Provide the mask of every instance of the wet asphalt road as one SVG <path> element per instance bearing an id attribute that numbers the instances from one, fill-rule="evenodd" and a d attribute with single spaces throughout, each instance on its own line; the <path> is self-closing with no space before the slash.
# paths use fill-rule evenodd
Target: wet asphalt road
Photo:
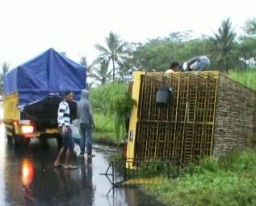
<path id="1" fill-rule="evenodd" d="M 29 146 L 17 149 L 7 142 L 5 135 L 4 124 L 0 125 L 0 201 L 0 205 L 15 206 L 31 205 L 42 206 L 62 205 L 65 206 L 73 205 L 98 206 L 127 206 L 152 205 L 156 206 L 161 205 L 148 197 L 138 190 L 133 188 L 117 188 L 113 189 L 112 185 L 104 175 L 100 173 L 105 173 L 109 164 L 108 159 L 109 152 L 103 152 L 94 148 L 95 157 L 91 160 L 84 158 L 74 157 L 74 162 L 78 165 L 78 169 L 72 170 L 57 169 L 53 167 L 53 162 L 57 154 L 57 144 L 55 139 L 50 139 L 47 145 L 43 145 L 36 139 L 31 142 Z M 75 150 L 78 155 L 79 147 L 76 145 Z"/>

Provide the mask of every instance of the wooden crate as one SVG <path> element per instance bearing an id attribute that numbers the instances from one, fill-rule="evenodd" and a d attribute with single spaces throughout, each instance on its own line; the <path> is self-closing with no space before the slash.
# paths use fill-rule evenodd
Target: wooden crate
<path id="1" fill-rule="evenodd" d="M 219 157 L 224 155 L 233 148 L 237 146 L 249 145 L 253 145 L 253 139 L 256 135 L 255 127 L 256 111 L 256 92 L 232 80 L 220 72 L 206 71 L 208 72 L 181 72 L 167 75 L 164 73 L 157 72 L 147 73 L 135 72 L 134 77 L 134 83 L 132 93 L 134 99 L 137 100 L 137 105 L 132 112 L 129 131 L 127 149 L 127 158 L 138 160 L 165 159 L 170 159 L 182 165 L 200 160 L 203 156 L 214 156 Z M 164 86 L 168 86 L 173 90 L 171 100 L 166 107 L 159 107 L 156 103 L 156 94 L 158 90 Z"/>

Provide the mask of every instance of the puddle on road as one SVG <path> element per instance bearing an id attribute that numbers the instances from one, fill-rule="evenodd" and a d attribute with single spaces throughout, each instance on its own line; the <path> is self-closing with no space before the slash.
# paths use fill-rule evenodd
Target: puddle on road
<path id="1" fill-rule="evenodd" d="M 134 188 L 112 188 L 112 185 L 105 175 L 100 174 L 105 173 L 109 165 L 107 155 L 107 153 L 97 149 L 95 151 L 96 156 L 90 161 L 85 158 L 75 158 L 79 169 L 71 170 L 57 169 L 53 168 L 53 162 L 56 156 L 57 148 L 56 143 L 54 139 L 50 140 L 48 147 L 43 147 L 38 141 L 34 141 L 26 148 L 15 149 L 7 143 L 4 132 L 4 128 L 2 124 L 0 127 L 0 189 L 0 201 L 1 205 L 37 205 L 41 206 L 50 205 L 60 205 L 113 206 L 120 206 L 155 205 L 153 206 L 161 205 L 140 191 Z M 78 155 L 79 149 L 77 145 L 75 149 Z"/>

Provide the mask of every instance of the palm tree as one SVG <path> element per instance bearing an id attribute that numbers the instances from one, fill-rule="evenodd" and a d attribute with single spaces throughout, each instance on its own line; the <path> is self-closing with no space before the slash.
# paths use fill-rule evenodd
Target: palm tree
<path id="1" fill-rule="evenodd" d="M 2 68 L 3 74 L 7 73 L 9 71 L 9 67 L 10 67 L 8 63 L 7 62 L 3 62 L 2 64 Z"/>
<path id="2" fill-rule="evenodd" d="M 2 73 L 0 73 L 0 93 L 2 94 L 3 93 L 4 79 L 4 74 L 6 74 L 8 72 L 9 68 L 9 66 L 7 62 L 3 62 L 1 66 L 2 66 Z"/>
<path id="3" fill-rule="evenodd" d="M 106 84 L 111 78 L 111 71 L 109 71 L 108 66 L 108 62 L 102 62 L 97 65 L 98 66 L 93 65 L 91 70 L 91 77 L 95 79 L 95 80 L 100 82 L 102 86 L 103 85 Z"/>
<path id="4" fill-rule="evenodd" d="M 254 19 L 250 19 L 245 22 L 245 25 L 244 30 L 248 35 L 255 36 L 256 34 L 256 18 L 252 18 Z"/>
<path id="5" fill-rule="evenodd" d="M 120 68 L 121 68 L 118 73 L 118 74 L 120 78 L 120 80 L 125 81 L 130 81 L 131 79 L 132 72 L 136 69 L 135 68 L 133 62 L 132 56 L 128 56 L 126 57 L 125 57 L 123 62 L 121 63 L 120 64 Z"/>
<path id="6" fill-rule="evenodd" d="M 86 79 L 88 77 L 92 77 L 91 74 L 91 66 L 88 66 L 86 57 L 84 56 L 83 55 L 80 59 L 80 64 L 84 66 L 86 69 Z"/>
<path id="7" fill-rule="evenodd" d="M 218 28 L 218 33 L 214 32 L 214 37 L 209 38 L 211 39 L 216 50 L 217 54 L 219 54 L 219 64 L 221 65 L 223 61 L 226 72 L 228 69 L 228 64 L 229 56 L 231 52 L 232 48 L 236 35 L 233 28 L 232 29 L 232 24 L 229 18 L 226 20 L 222 21 L 221 27 Z"/>
<path id="8" fill-rule="evenodd" d="M 80 59 L 80 64 L 86 67 L 87 67 L 87 60 L 85 56 L 82 56 Z"/>
<path id="9" fill-rule="evenodd" d="M 112 78 L 114 82 L 115 80 L 115 75 L 117 67 L 116 66 L 120 64 L 123 60 L 124 57 L 127 56 L 128 50 L 127 52 L 126 46 L 127 48 L 127 44 L 121 40 L 120 40 L 118 35 L 113 33 L 114 32 L 110 32 L 108 37 L 105 38 L 107 47 L 105 47 L 99 44 L 96 44 L 95 47 L 100 53 L 100 54 L 96 60 L 95 59 L 95 63 L 99 63 L 103 62 L 107 64 L 109 66 L 110 63 L 112 63 Z"/>

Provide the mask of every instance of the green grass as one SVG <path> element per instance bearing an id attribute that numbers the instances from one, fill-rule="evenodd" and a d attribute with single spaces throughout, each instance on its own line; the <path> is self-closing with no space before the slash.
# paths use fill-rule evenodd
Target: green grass
<path id="1" fill-rule="evenodd" d="M 113 118 L 111 116 L 98 113 L 94 113 L 94 117 L 95 125 L 96 125 L 95 132 L 104 134 L 105 133 L 113 133 L 114 135 L 113 129 L 114 131 L 114 127 Z"/>
<path id="2" fill-rule="evenodd" d="M 107 115 L 102 114 L 98 113 L 94 113 L 94 119 L 96 128 L 95 129 L 93 132 L 93 137 L 95 142 L 100 141 L 111 142 L 111 143 L 115 141 L 114 126 L 113 119 Z"/>
<path id="3" fill-rule="evenodd" d="M 114 82 L 116 83 L 111 83 L 95 88 L 91 89 L 91 97 L 90 97 L 92 105 L 94 109 L 95 117 L 96 130 L 94 132 L 94 139 L 100 139 L 105 141 L 103 142 L 113 142 L 120 143 L 125 136 L 124 125 L 125 124 L 124 120 L 124 116 L 128 110 L 130 110 L 132 106 L 132 102 L 130 97 L 127 93 L 128 89 L 128 84 L 123 82 Z"/>
<path id="4" fill-rule="evenodd" d="M 105 115 L 98 112 L 96 113 L 94 113 L 94 118 L 96 127 L 94 131 L 93 132 L 93 137 L 95 142 L 103 143 L 105 144 L 109 144 L 113 145 L 114 144 L 118 144 L 115 131 L 115 120 L 113 116 Z"/>
<path id="5" fill-rule="evenodd" d="M 203 206 L 208 205 L 217 206 L 251 206 L 256 205 L 256 152 L 252 149 L 242 149 L 240 150 L 232 151 L 228 156 L 223 159 L 218 160 L 212 159 L 206 159 L 199 165 L 192 165 L 181 177 L 174 179 L 170 179 L 162 178 L 157 185 L 151 185 L 145 186 L 145 190 L 152 195 L 153 195 L 163 202 L 169 204 L 171 203 L 176 206 Z"/>
<path id="6" fill-rule="evenodd" d="M 244 85 L 252 89 L 256 90 L 256 69 L 251 69 L 249 70 L 234 71 L 230 71 L 228 74 L 228 76 L 234 80 L 239 82 Z"/>

